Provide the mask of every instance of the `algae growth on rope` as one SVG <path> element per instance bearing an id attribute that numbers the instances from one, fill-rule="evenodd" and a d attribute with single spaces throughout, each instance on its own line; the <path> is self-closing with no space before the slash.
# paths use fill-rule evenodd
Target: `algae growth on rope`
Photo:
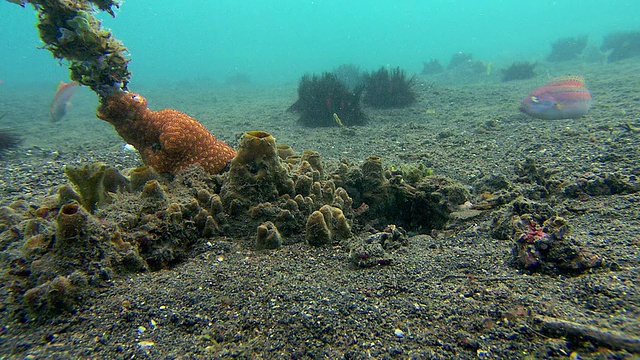
<path id="1" fill-rule="evenodd" d="M 114 16 L 113 8 L 119 6 L 118 2 L 103 0 L 82 1 L 46 0 L 28 0 L 38 13 L 38 22 L 37 27 L 45 48 L 49 50 L 55 58 L 68 60 L 72 80 L 89 87 L 100 96 L 101 105 L 98 111 L 98 117 L 112 124 L 123 139 L 136 148 L 145 164 L 152 166 L 159 172 L 174 174 L 180 170 L 197 163 L 210 173 L 217 173 L 223 170 L 236 153 L 230 146 L 219 140 L 194 118 L 176 110 L 168 109 L 153 111 L 147 107 L 146 101 L 142 96 L 128 91 L 127 87 L 131 74 L 127 67 L 130 60 L 127 56 L 127 51 L 122 42 L 116 39 L 110 31 L 103 28 L 100 21 L 93 15 L 97 8 Z"/>
<path id="2" fill-rule="evenodd" d="M 122 42 L 116 39 L 110 31 L 103 28 L 100 21 L 92 14 L 98 9 L 115 16 L 113 8 L 120 6 L 117 2 L 106 0 L 80 1 L 48 0 L 29 0 L 17 2 L 21 4 L 30 3 L 38 13 L 38 22 L 37 27 L 45 48 L 49 50 L 55 58 L 68 60 L 72 80 L 89 87 L 100 96 L 103 97 L 120 90 L 126 90 L 131 74 L 127 67 L 129 60 L 127 56 L 127 51 Z"/>

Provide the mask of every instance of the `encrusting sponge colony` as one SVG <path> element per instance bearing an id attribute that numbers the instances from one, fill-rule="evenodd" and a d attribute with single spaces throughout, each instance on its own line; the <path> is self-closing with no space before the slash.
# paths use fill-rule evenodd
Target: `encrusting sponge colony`
<path id="1" fill-rule="evenodd" d="M 122 138 L 138 150 L 145 164 L 153 167 L 157 172 L 174 174 L 178 171 L 196 163 L 201 165 L 206 171 L 213 174 L 221 172 L 236 154 L 235 150 L 224 142 L 215 138 L 203 125 L 189 115 L 173 109 L 165 109 L 158 111 L 154 111 L 148 108 L 146 99 L 137 93 L 131 92 L 117 92 L 102 99 L 102 103 L 97 112 L 97 116 L 101 119 L 111 123 Z"/>

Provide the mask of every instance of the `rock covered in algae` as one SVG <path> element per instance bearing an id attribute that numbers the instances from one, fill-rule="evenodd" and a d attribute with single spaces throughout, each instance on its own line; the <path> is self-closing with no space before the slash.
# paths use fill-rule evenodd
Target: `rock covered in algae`
<path id="1" fill-rule="evenodd" d="M 129 169 L 124 175 L 128 177 L 131 191 L 137 192 L 142 190 L 147 182 L 151 180 L 161 180 L 161 176 L 150 166 L 145 165 L 137 168 Z"/>
<path id="2" fill-rule="evenodd" d="M 16 235 L 11 243 L 3 249 L 2 263 L 9 270 L 4 277 L 15 285 L 10 310 L 20 312 L 19 304 L 24 304 L 29 311 L 36 315 L 54 315 L 71 309 L 80 302 L 94 287 L 106 284 L 113 276 L 116 269 L 127 267 L 135 271 L 144 271 L 146 267 L 133 247 L 120 247 L 113 241 L 114 235 L 106 232 L 102 223 L 76 202 L 62 203 L 67 200 L 58 196 L 58 205 L 51 205 L 55 201 L 48 201 L 51 207 L 44 211 L 40 208 L 31 207 L 23 208 L 16 212 L 22 220 L 0 236 L 13 231 Z"/>
<path id="3" fill-rule="evenodd" d="M 83 207 L 91 212 L 111 201 L 112 198 L 110 194 L 120 191 L 129 191 L 129 180 L 125 177 L 116 169 L 101 162 L 79 167 L 66 166 L 64 171 L 67 176 L 74 185 L 79 195 L 80 201 Z"/>
<path id="4" fill-rule="evenodd" d="M 268 221 L 258 226 L 256 236 L 255 247 L 257 250 L 270 249 L 276 249 L 281 247 L 282 243 L 282 238 L 278 230 L 272 222 Z"/>
<path id="5" fill-rule="evenodd" d="M 281 162 L 274 137 L 265 131 L 249 131 L 242 136 L 236 157 L 231 162 L 231 166 L 225 183 L 221 192 L 223 202 L 231 212 L 243 209 L 247 209 L 250 204 L 274 201 L 285 194 L 294 195 L 294 182 L 285 166 Z"/>
<path id="6" fill-rule="evenodd" d="M 75 307 L 83 301 L 83 297 L 86 296 L 85 290 L 88 284 L 85 274 L 79 271 L 76 271 L 68 276 L 57 276 L 53 279 L 26 291 L 24 295 L 24 302 L 31 312 L 37 314 L 44 314 L 55 315 L 69 311 L 73 311 Z"/>
<path id="7" fill-rule="evenodd" d="M 140 191 L 119 193 L 115 202 L 96 202 L 96 209 L 93 215 L 77 202 L 81 197 L 68 185 L 61 186 L 58 193 L 47 198 L 40 207 L 18 202 L 9 207 L 0 208 L 0 219 L 7 227 L 0 231 L 3 255 L 0 260 L 5 268 L 12 269 L 3 276 L 16 285 L 11 310 L 21 312 L 20 303 L 36 316 L 47 316 L 72 309 L 97 286 L 104 286 L 116 274 L 160 269 L 187 257 L 193 246 L 213 224 L 207 221 L 211 217 L 194 196 L 177 197 L 166 190 L 165 180 L 149 179 Z M 101 166 L 87 166 L 92 170 Z"/>
<path id="8" fill-rule="evenodd" d="M 575 183 L 568 186 L 564 189 L 565 195 L 575 198 L 583 196 L 598 196 L 620 194 L 631 194 L 640 191 L 640 183 L 636 175 L 626 175 L 616 172 L 612 173 L 586 174 L 577 179 Z"/>
<path id="9" fill-rule="evenodd" d="M 352 166 L 345 165 L 339 173 L 334 176 L 334 182 L 345 189 L 353 199 L 354 204 L 366 205 L 367 212 L 362 215 L 363 219 L 370 221 L 375 228 L 384 228 L 387 224 L 392 223 L 409 230 L 427 233 L 434 229 L 440 229 L 449 221 L 452 212 L 471 198 L 470 194 L 467 188 L 458 182 L 445 177 L 426 173 L 421 179 L 412 179 L 416 183 L 411 184 L 404 179 L 402 173 L 392 172 L 384 166 L 382 158 L 375 156 L 371 156 L 359 168 Z"/>
<path id="10" fill-rule="evenodd" d="M 350 240 L 346 245 L 349 250 L 349 259 L 355 266 L 365 268 L 372 267 L 378 265 L 390 265 L 393 260 L 391 253 L 403 246 L 408 246 L 408 237 L 405 230 L 390 223 L 383 231 L 375 233 L 367 237 L 356 237 Z"/>
<path id="11" fill-rule="evenodd" d="M 544 221 L 541 225 L 534 221 L 531 216 L 526 215 L 521 217 L 515 216 L 512 223 L 519 233 L 512 251 L 514 266 L 529 271 L 535 271 L 552 274 L 573 274 L 602 265 L 602 257 L 584 248 L 578 243 L 568 237 L 570 230 L 568 222 L 561 217 L 554 216 Z"/>
<path id="12" fill-rule="evenodd" d="M 333 242 L 338 242 L 347 239 L 351 236 L 351 231 L 349 223 L 347 219 L 344 215 L 341 209 L 328 205 L 324 205 L 320 209 L 315 211 L 308 217 L 306 227 L 306 240 L 308 244 L 315 246 L 329 245 Z"/>
<path id="13" fill-rule="evenodd" d="M 341 221 L 348 226 L 350 221 L 352 201 L 348 194 L 343 188 L 337 187 L 331 179 L 325 180 L 323 163 L 319 154 L 314 151 L 304 151 L 300 157 L 289 146 L 278 146 L 272 135 L 263 131 L 251 131 L 244 134 L 240 142 L 237 156 L 232 160 L 229 172 L 221 175 L 222 181 L 220 196 L 225 211 L 236 224 L 235 227 L 245 227 L 250 224 L 256 226 L 268 221 L 274 224 L 283 238 L 284 243 L 289 243 L 303 241 L 308 217 L 315 211 L 320 211 L 326 204 L 342 212 Z M 243 219 L 241 223 L 232 218 Z"/>
<path id="14" fill-rule="evenodd" d="M 497 218 L 494 222 L 492 236 L 498 239 L 508 240 L 512 240 L 518 237 L 521 231 L 519 227 L 514 225 L 514 219 L 518 219 L 522 216 L 527 216 L 537 223 L 543 223 L 546 219 L 557 216 L 557 212 L 548 204 L 535 201 L 522 197 L 518 197 L 506 205 L 496 213 Z"/>
<path id="15" fill-rule="evenodd" d="M 22 220 L 22 216 L 19 215 L 13 207 L 9 206 L 0 207 L 0 232 L 3 232 L 18 224 Z"/>
<path id="16" fill-rule="evenodd" d="M 361 201 L 366 200 L 380 215 L 388 205 L 397 212 L 393 216 L 412 210 L 407 216 L 420 220 L 421 205 L 434 206 L 442 212 L 467 196 L 456 184 L 440 177 L 430 177 L 411 187 L 385 169 L 380 158 L 370 158 L 367 166 L 356 167 L 341 163 L 336 167 L 326 166 L 317 152 L 305 151 L 299 156 L 291 148 L 279 151 L 274 137 L 265 132 L 249 132 L 243 139 L 237 156 L 231 164 L 230 171 L 222 174 L 211 174 L 198 165 L 181 170 L 169 180 L 145 167 L 126 171 L 130 191 L 106 192 L 113 201 L 90 201 L 96 206 L 92 214 L 79 204 L 83 197 L 68 185 L 62 186 L 56 195 L 46 199 L 41 207 L 21 202 L 0 210 L 2 265 L 11 270 L 7 275 L 17 286 L 15 305 L 25 302 L 36 315 L 54 313 L 56 303 L 63 309 L 69 309 L 95 286 L 99 286 L 115 275 L 170 267 L 211 247 L 229 248 L 228 235 L 250 247 L 268 249 L 303 241 L 319 246 L 340 243 L 359 262 L 358 266 L 384 265 L 390 262 L 394 231 L 373 237 L 353 235 L 353 199 L 343 186 L 350 186 Z M 89 183 L 102 184 L 95 189 L 104 189 L 103 167 L 99 164 L 86 167 Z M 374 224 L 369 217 L 360 216 L 360 226 Z M 49 297 L 52 293 L 61 294 L 59 303 Z M 94 189 L 88 194 L 103 194 Z"/>

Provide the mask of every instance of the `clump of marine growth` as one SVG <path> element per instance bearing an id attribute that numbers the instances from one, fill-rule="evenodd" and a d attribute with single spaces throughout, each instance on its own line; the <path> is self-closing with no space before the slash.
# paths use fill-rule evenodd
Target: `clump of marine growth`
<path id="1" fill-rule="evenodd" d="M 608 34 L 604 37 L 601 47 L 602 52 L 608 53 L 607 60 L 613 62 L 636 57 L 640 57 L 640 32 L 636 31 L 625 31 L 623 32 L 616 32 Z"/>
<path id="2" fill-rule="evenodd" d="M 298 100 L 287 110 L 296 112 L 300 114 L 299 123 L 305 126 L 311 127 L 348 126 L 365 124 L 367 119 L 361 108 L 361 98 L 363 87 L 358 85 L 352 90 L 335 75 L 337 74 L 325 72 L 321 76 L 305 74 L 300 80 L 298 90 Z"/>
<path id="3" fill-rule="evenodd" d="M 448 64 L 447 69 L 449 72 L 460 75 L 473 75 L 484 74 L 488 72 L 489 68 L 482 61 L 478 60 L 473 60 L 472 54 L 463 52 L 457 52 L 452 55 Z"/>
<path id="4" fill-rule="evenodd" d="M 382 67 L 378 70 L 366 74 L 364 79 L 365 91 L 363 102 L 370 106 L 378 108 L 387 108 L 404 107 L 412 104 L 416 102 L 417 96 L 413 88 L 415 85 L 415 77 L 413 76 L 408 78 L 405 71 L 398 67 L 388 71 L 386 67 Z"/>
<path id="5" fill-rule="evenodd" d="M 438 59 L 431 59 L 431 60 L 427 62 L 423 62 L 423 69 L 421 73 L 424 75 L 431 75 L 438 74 L 444 71 L 443 67 Z"/>
<path id="6" fill-rule="evenodd" d="M 502 70 L 502 81 L 504 82 L 518 80 L 522 80 L 529 79 L 535 77 L 534 67 L 538 64 L 534 63 L 531 63 L 527 61 L 521 62 L 515 62 L 511 64 L 508 68 Z"/>
<path id="7" fill-rule="evenodd" d="M 300 242 L 313 246 L 341 245 L 349 254 L 350 263 L 359 267 L 391 264 L 393 251 L 406 244 L 407 238 L 403 226 L 409 231 L 427 231 L 444 226 L 452 210 L 467 200 L 468 194 L 461 185 L 444 178 L 427 175 L 405 182 L 400 173 L 393 173 L 383 167 L 381 159 L 373 157 L 361 165 L 350 165 L 344 162 L 328 166 L 317 152 L 308 150 L 298 153 L 286 145 L 277 145 L 273 136 L 263 131 L 249 131 L 242 136 L 237 154 L 224 174 L 211 174 L 198 165 L 183 169 L 171 177 L 164 176 L 148 166 L 120 171 L 101 163 L 66 170 L 71 184 L 62 186 L 41 204 L 31 204 L 21 200 L 0 209 L 0 266 L 9 270 L 1 276 L 10 284 L 8 312 L 24 317 L 27 313 L 44 318 L 77 308 L 98 287 L 105 286 L 115 277 L 125 274 L 168 268 L 209 248 L 229 249 L 229 235 L 242 247 L 265 251 Z M 361 228 L 378 229 L 378 234 L 353 232 Z"/>
<path id="8" fill-rule="evenodd" d="M 349 89 L 353 91 L 360 88 L 364 87 L 364 74 L 357 65 L 351 64 L 342 64 L 331 71 L 338 79 L 341 82 Z"/>
<path id="9" fill-rule="evenodd" d="M 131 74 L 127 68 L 130 59 L 126 57 L 127 51 L 122 42 L 116 39 L 111 32 L 103 28 L 100 22 L 93 14 L 94 8 L 105 11 L 114 16 L 113 8 L 120 5 L 115 1 L 53 1 L 29 0 L 38 13 L 38 22 L 37 26 L 41 38 L 45 44 L 45 48 L 49 50 L 55 58 L 68 60 L 72 80 L 89 87 L 101 96 L 105 96 L 121 89 L 126 89 Z"/>
<path id="10" fill-rule="evenodd" d="M 586 34 L 581 36 L 561 38 L 552 43 L 552 49 L 551 53 L 547 56 L 547 60 L 551 62 L 560 62 L 574 60 L 580 56 L 584 50 L 587 44 L 587 38 Z"/>
<path id="11" fill-rule="evenodd" d="M 107 0 L 77 1 L 56 0 L 52 1 L 29 0 L 38 13 L 38 29 L 45 46 L 56 58 L 68 60 L 72 79 L 90 88 L 99 95 L 101 104 L 97 116 L 113 125 L 120 136 L 139 151 L 145 164 L 152 166 L 159 172 L 173 174 L 194 164 L 201 164 L 207 172 L 215 173 L 220 172 L 235 155 L 235 150 L 217 138 L 195 119 L 177 110 L 169 109 L 154 111 L 148 108 L 146 99 L 139 94 L 128 91 L 127 87 L 131 73 L 127 68 L 128 63 L 127 50 L 121 42 L 115 39 L 112 33 L 102 27 L 100 22 L 93 14 L 97 9 L 105 11 L 114 16 L 113 7 L 119 6 L 116 2 Z"/>
<path id="12" fill-rule="evenodd" d="M 6 152 L 13 149 L 17 148 L 21 142 L 21 137 L 14 130 L 8 129 L 0 129 L 0 158 Z"/>

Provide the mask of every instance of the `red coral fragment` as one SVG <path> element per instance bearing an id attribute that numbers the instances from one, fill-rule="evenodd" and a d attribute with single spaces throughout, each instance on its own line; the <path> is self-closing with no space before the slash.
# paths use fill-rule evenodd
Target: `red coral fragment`
<path id="1" fill-rule="evenodd" d="M 538 224 L 533 221 L 530 221 L 529 226 L 529 230 L 527 233 L 523 235 L 522 240 L 527 243 L 532 243 L 542 238 L 550 236 L 549 235 L 549 234 L 543 231 Z"/>

